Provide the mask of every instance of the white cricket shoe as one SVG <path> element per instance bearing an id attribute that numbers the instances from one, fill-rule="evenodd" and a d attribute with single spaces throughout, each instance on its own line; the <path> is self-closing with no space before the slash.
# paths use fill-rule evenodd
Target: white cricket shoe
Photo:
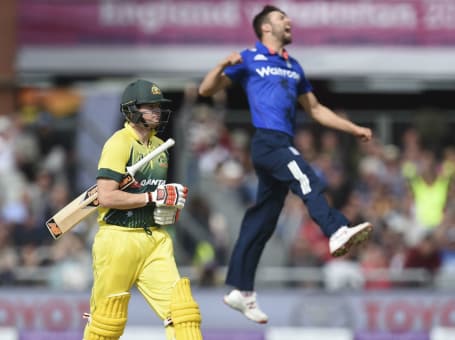
<path id="1" fill-rule="evenodd" d="M 264 324 L 268 322 L 268 317 L 265 313 L 261 311 L 256 301 L 256 292 L 242 292 L 236 289 L 234 289 L 228 294 L 224 296 L 224 302 L 229 306 L 234 309 L 239 311 L 245 315 L 249 319 L 255 322 L 259 323 Z"/>
<path id="2" fill-rule="evenodd" d="M 368 239 L 371 233 L 373 228 L 371 222 L 365 222 L 352 227 L 344 226 L 340 228 L 330 237 L 329 244 L 330 252 L 332 256 L 336 257 L 344 255 L 354 246 Z"/>

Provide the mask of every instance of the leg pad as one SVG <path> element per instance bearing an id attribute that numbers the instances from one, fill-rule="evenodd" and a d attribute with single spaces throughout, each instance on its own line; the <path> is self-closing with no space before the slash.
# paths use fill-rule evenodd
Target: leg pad
<path id="1" fill-rule="evenodd" d="M 123 333 L 127 320 L 128 303 L 130 298 L 130 293 L 126 292 L 108 296 L 100 305 L 96 307 L 95 311 L 91 314 L 88 325 L 86 327 L 84 335 L 84 340 L 117 340 Z"/>
<path id="2" fill-rule="evenodd" d="M 171 298 L 170 315 L 175 330 L 176 340 L 202 340 L 202 335 L 200 329 L 201 317 L 198 305 L 193 298 L 191 293 L 190 282 L 188 278 L 181 278 L 176 284 L 173 290 Z"/>

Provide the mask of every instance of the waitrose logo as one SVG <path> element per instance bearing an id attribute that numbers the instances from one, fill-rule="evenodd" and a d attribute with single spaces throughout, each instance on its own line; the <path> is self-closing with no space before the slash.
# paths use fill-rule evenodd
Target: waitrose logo
<path id="1" fill-rule="evenodd" d="M 272 67 L 268 66 L 266 67 L 256 68 L 256 71 L 262 78 L 266 76 L 279 76 L 286 77 L 298 80 L 300 80 L 300 76 L 297 72 L 290 70 L 282 68 L 276 67 Z"/>

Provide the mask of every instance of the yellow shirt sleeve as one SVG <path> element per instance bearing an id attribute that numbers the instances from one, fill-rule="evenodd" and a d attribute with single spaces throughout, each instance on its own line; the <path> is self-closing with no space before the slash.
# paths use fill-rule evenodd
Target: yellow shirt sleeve
<path id="1" fill-rule="evenodd" d="M 114 172 L 122 176 L 126 171 L 126 167 L 128 162 L 130 158 L 131 150 L 131 141 L 126 138 L 124 134 L 117 132 L 107 140 L 104 146 L 99 160 L 98 167 L 98 173 Z"/>

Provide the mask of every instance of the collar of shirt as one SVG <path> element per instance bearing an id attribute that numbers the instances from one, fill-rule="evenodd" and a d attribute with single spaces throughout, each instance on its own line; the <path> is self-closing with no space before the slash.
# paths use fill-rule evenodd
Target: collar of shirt
<path id="1" fill-rule="evenodd" d="M 257 41 L 256 44 L 256 49 L 263 54 L 276 55 L 281 56 L 284 60 L 288 60 L 289 59 L 289 55 L 286 49 L 283 48 L 283 51 L 282 56 L 279 55 L 276 51 L 271 48 L 269 48 L 259 41 Z"/>
<path id="2" fill-rule="evenodd" d="M 140 137 L 134 128 L 127 122 L 125 122 L 124 126 L 129 135 L 130 135 L 137 141 L 141 144 L 142 144 Z M 152 129 L 148 137 L 149 139 L 153 136 L 155 135 L 155 131 L 153 130 Z"/>

